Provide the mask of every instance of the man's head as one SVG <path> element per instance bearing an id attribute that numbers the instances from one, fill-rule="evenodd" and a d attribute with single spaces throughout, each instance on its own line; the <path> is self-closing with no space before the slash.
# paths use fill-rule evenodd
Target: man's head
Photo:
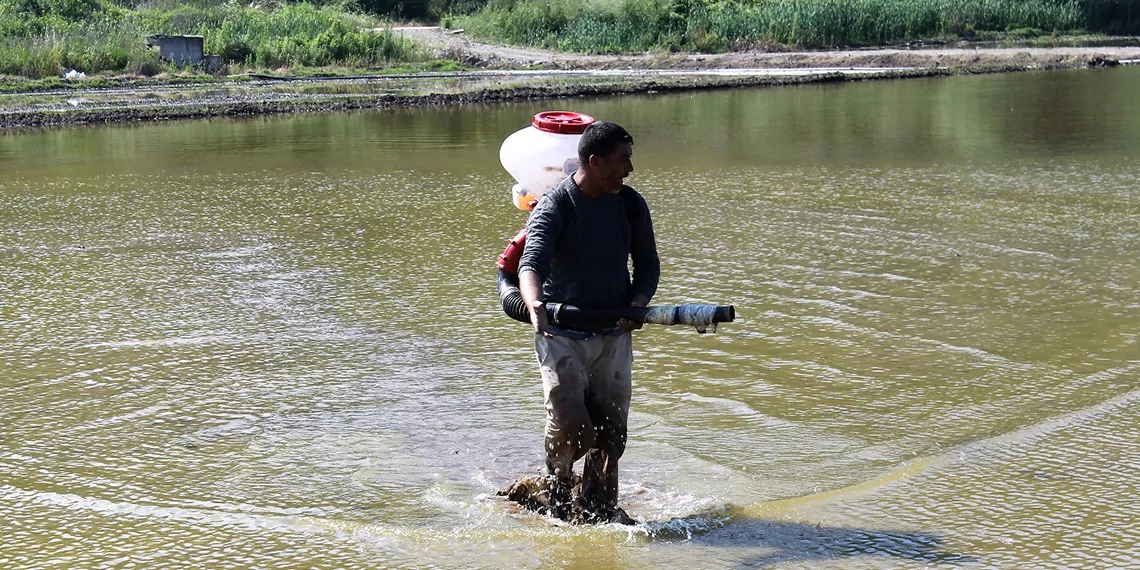
<path id="1" fill-rule="evenodd" d="M 584 132 L 579 142 L 578 151 L 582 172 L 587 182 L 605 192 L 614 193 L 619 191 L 624 179 L 633 171 L 632 160 L 632 152 L 633 138 L 625 129 L 614 123 L 599 121 L 591 124 Z"/>

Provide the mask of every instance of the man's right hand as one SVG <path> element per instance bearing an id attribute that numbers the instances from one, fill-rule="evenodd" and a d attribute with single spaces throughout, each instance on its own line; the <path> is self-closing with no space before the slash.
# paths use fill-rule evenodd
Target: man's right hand
<path id="1" fill-rule="evenodd" d="M 536 300 L 530 303 L 528 306 L 530 313 L 531 321 L 536 333 L 547 337 L 551 337 L 550 333 L 547 331 L 548 321 L 544 302 Z"/>
<path id="2" fill-rule="evenodd" d="M 539 300 L 541 296 L 541 281 L 533 270 L 521 270 L 519 274 L 520 293 L 530 313 L 531 322 L 534 327 L 536 334 L 541 334 L 546 337 L 551 337 L 548 331 L 548 318 L 543 301 Z"/>

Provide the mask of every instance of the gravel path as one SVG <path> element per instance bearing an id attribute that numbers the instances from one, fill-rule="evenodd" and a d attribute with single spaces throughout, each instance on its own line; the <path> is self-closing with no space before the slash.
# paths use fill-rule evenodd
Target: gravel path
<path id="1" fill-rule="evenodd" d="M 1032 68 L 1065 68 L 1111 64 L 1115 62 L 1140 63 L 1140 47 L 983 48 L 979 47 L 902 49 L 898 48 L 797 52 L 768 52 L 752 51 L 715 54 L 584 55 L 513 46 L 496 45 L 472 40 L 464 34 L 434 26 L 407 26 L 390 28 L 392 32 L 426 45 L 440 55 L 472 65 L 491 67 L 513 67 L 535 65 L 571 69 L 655 68 L 659 69 L 853 67 L 873 67 Z"/>

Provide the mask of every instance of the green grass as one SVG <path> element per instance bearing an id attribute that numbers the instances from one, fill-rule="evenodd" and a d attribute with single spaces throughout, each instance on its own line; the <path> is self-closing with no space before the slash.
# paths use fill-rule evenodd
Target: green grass
<path id="1" fill-rule="evenodd" d="M 277 75 L 283 78 L 343 78 L 363 76 L 372 76 L 434 72 L 466 71 L 470 68 L 452 60 L 437 59 L 423 62 L 400 63 L 381 67 L 305 67 L 288 70 L 288 74 L 273 73 L 266 69 L 256 70 L 259 74 L 272 76 Z"/>
<path id="2" fill-rule="evenodd" d="M 453 17 L 450 23 L 475 35 L 504 42 L 587 53 L 624 52 L 653 50 L 717 52 L 735 48 L 762 46 L 810 48 L 887 45 L 906 41 L 973 37 L 980 33 L 994 34 L 1030 30 L 1042 35 L 1076 32 L 1082 30 L 1123 32 L 1140 29 L 1140 8 L 1132 8 L 1136 0 L 761 0 L 743 1 L 693 0 L 614 0 L 610 2 L 589 0 L 491 0 L 482 10 L 471 15 Z"/>
<path id="3" fill-rule="evenodd" d="M 45 91 L 94 89 L 103 88 L 120 88 L 137 86 L 213 84 L 248 81 L 247 75 L 224 78 L 215 77 L 210 75 L 181 72 L 160 77 L 145 77 L 124 75 L 113 76 L 101 75 L 90 76 L 81 80 L 69 80 L 56 76 L 52 76 L 35 79 L 22 76 L 0 75 L 0 93 L 29 93 Z"/>
<path id="4" fill-rule="evenodd" d="M 413 45 L 406 40 L 385 32 L 371 32 L 364 29 L 382 25 L 376 19 L 358 15 L 330 6 L 317 7 L 307 4 L 291 4 L 272 11 L 253 9 L 234 4 L 207 9 L 182 8 L 163 12 L 138 11 L 140 27 L 159 30 L 163 33 L 203 35 L 207 53 L 220 53 L 225 61 L 263 67 L 337 65 L 359 67 L 412 60 L 414 56 Z"/>
<path id="5" fill-rule="evenodd" d="M 383 31 L 373 32 L 366 29 L 384 25 L 377 17 L 358 14 L 342 6 L 285 3 L 274 9 L 250 7 L 232 0 L 224 3 L 159 0 L 135 9 L 122 7 L 105 0 L 0 0 L 0 73 L 34 78 L 56 76 L 71 68 L 88 73 L 110 72 L 149 75 L 172 70 L 171 66 L 158 60 L 156 53 L 145 46 L 144 37 L 150 34 L 182 34 L 203 35 L 206 54 L 221 54 L 224 63 L 238 66 L 269 68 L 321 66 L 375 67 L 424 60 L 410 41 Z"/>

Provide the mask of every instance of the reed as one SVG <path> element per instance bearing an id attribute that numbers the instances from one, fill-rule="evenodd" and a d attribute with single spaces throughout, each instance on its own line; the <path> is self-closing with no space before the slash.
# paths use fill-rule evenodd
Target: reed
<path id="1" fill-rule="evenodd" d="M 479 13 L 459 18 L 456 24 L 483 36 L 509 42 L 586 52 L 639 51 L 649 49 L 720 51 L 738 46 L 773 45 L 807 48 L 880 45 L 916 40 L 953 37 L 970 37 L 981 32 L 1003 32 L 1018 29 L 1035 29 L 1045 33 L 1068 32 L 1089 28 L 1090 5 L 1124 0 L 877 0 L 756 0 L 749 2 L 721 2 L 710 0 L 616 0 L 610 3 L 579 0 L 552 2 L 545 0 L 492 0 Z M 1140 14 L 1124 14 L 1123 18 L 1140 18 Z"/>
<path id="2" fill-rule="evenodd" d="M 86 27 L 54 26 L 37 35 L 0 37 L 0 74 L 17 75 L 33 78 L 57 76 L 63 71 L 75 69 L 90 73 L 109 71 L 119 71 L 153 75 L 167 68 L 136 36 L 119 26 L 96 22 Z"/>
<path id="3" fill-rule="evenodd" d="M 1140 3 L 1135 0 L 1082 0 L 1079 4 L 1087 29 L 1114 35 L 1140 35 Z"/>

